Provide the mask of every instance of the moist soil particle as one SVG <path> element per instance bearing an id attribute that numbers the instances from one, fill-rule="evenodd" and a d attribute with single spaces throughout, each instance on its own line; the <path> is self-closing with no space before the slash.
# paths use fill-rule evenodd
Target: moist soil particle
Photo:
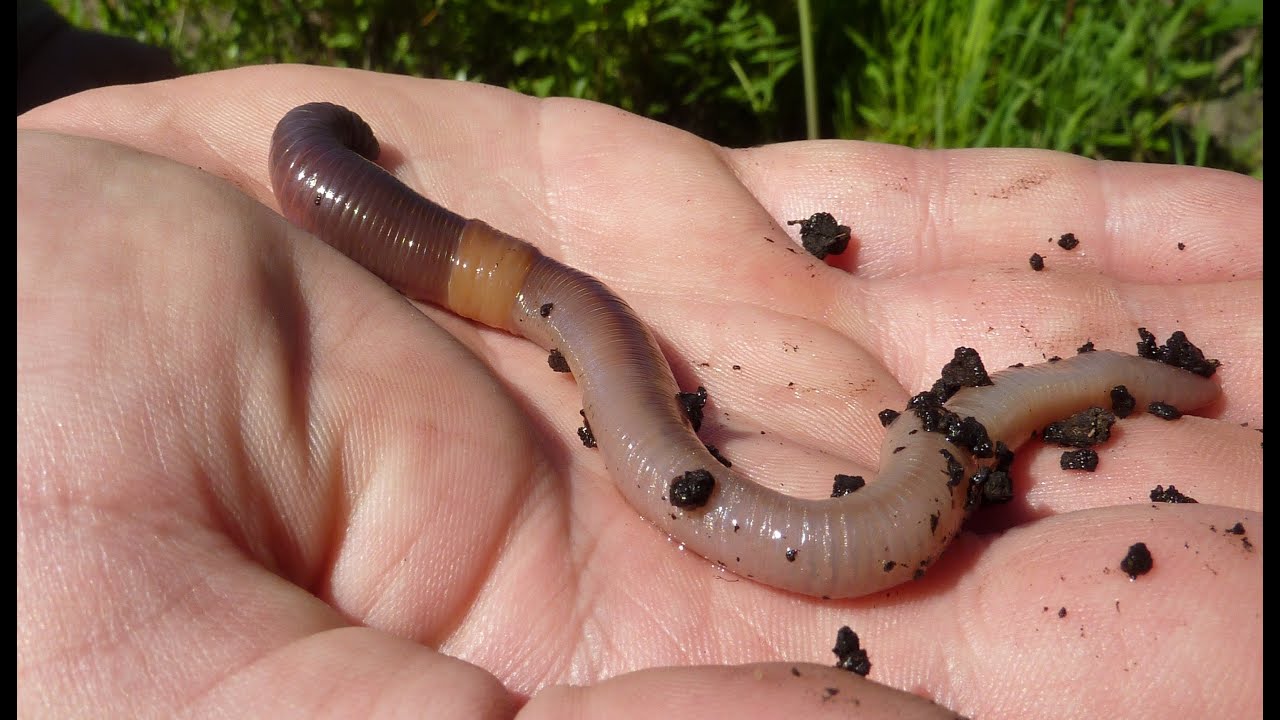
<path id="1" fill-rule="evenodd" d="M 995 455 L 996 461 L 989 466 L 979 468 L 971 478 L 966 498 L 966 509 L 972 509 L 980 505 L 994 505 L 1007 503 L 1012 500 L 1014 495 L 1012 475 L 1009 471 L 1016 456 L 1003 441 L 997 441 Z"/>
<path id="2" fill-rule="evenodd" d="M 1043 441 L 1063 446 L 1081 448 L 1090 447 L 1105 442 L 1109 439 L 1111 427 L 1116 422 L 1116 414 L 1096 406 L 1082 411 L 1066 419 L 1049 424 L 1042 432 Z"/>
<path id="3" fill-rule="evenodd" d="M 1136 400 L 1125 385 L 1117 385 L 1111 389 L 1110 396 L 1112 403 L 1112 410 L 1118 418 L 1127 418 L 1136 407 Z"/>
<path id="4" fill-rule="evenodd" d="M 1180 492 L 1175 486 L 1171 484 L 1166 489 L 1163 485 L 1158 485 L 1150 491 L 1150 500 L 1154 502 L 1159 502 L 1175 504 L 1182 503 L 1199 503 L 1195 499 Z"/>
<path id="5" fill-rule="evenodd" d="M 838 474 L 834 476 L 834 481 L 831 496 L 833 498 L 841 497 L 861 489 L 866 484 L 864 478 L 860 476 Z"/>
<path id="6" fill-rule="evenodd" d="M 1175 420 L 1182 417 L 1182 413 L 1175 407 L 1169 404 L 1162 402 L 1156 401 L 1149 404 L 1147 409 L 1149 413 L 1159 418 L 1166 420 Z"/>
<path id="7" fill-rule="evenodd" d="M 961 346 L 954 350 L 952 359 L 945 364 L 941 371 L 939 379 L 930 390 L 944 402 L 948 400 L 962 387 L 970 387 L 991 386 L 992 382 L 977 351 L 971 348 Z"/>
<path id="8" fill-rule="evenodd" d="M 589 422 L 586 418 L 585 414 L 585 410 L 580 410 L 580 414 L 583 419 L 583 426 L 578 428 L 577 433 L 584 446 L 588 448 L 593 448 L 597 447 L 596 440 L 590 426 Z"/>
<path id="9" fill-rule="evenodd" d="M 948 430 L 947 437 L 949 441 L 967 449 L 977 458 L 991 458 L 994 453 L 994 447 L 985 426 L 971 416 L 966 416 Z"/>
<path id="10" fill-rule="evenodd" d="M 991 458 L 994 453 L 994 447 L 984 426 L 972 417 L 961 418 L 958 414 L 944 407 L 938 395 L 931 391 L 922 391 L 908 401 L 908 409 L 916 415 L 924 431 L 944 434 L 950 442 L 968 451 L 977 458 Z"/>
<path id="11" fill-rule="evenodd" d="M 970 480 L 970 484 L 966 498 L 965 509 L 972 509 L 979 506 L 1003 504 L 1010 502 L 1014 497 L 1012 475 L 1006 470 L 999 470 L 989 467 L 983 467 L 976 471 Z"/>
<path id="12" fill-rule="evenodd" d="M 1096 470 L 1098 463 L 1098 457 L 1097 452 L 1091 449 L 1085 448 L 1080 450 L 1067 451 L 1063 453 L 1060 459 L 1060 467 L 1064 470 L 1081 470 L 1091 472 Z"/>
<path id="13" fill-rule="evenodd" d="M 806 251 L 821 259 L 829 255 L 840 255 L 847 249 L 852 231 L 848 226 L 838 224 L 831 214 L 824 212 L 812 214 L 808 219 L 788 221 L 788 225 L 800 225 L 800 239 Z"/>
<path id="14" fill-rule="evenodd" d="M 682 475 L 673 479 L 669 488 L 669 501 L 674 506 L 686 510 L 699 508 L 705 505 L 711 496 L 715 483 L 714 478 L 709 471 L 702 469 L 687 471 Z"/>
<path id="15" fill-rule="evenodd" d="M 837 658 L 836 667 L 853 672 L 864 677 L 870 673 L 871 665 L 867 652 L 861 648 L 858 636 L 848 626 L 844 626 L 839 629 L 836 642 L 833 651 Z"/>
<path id="16" fill-rule="evenodd" d="M 689 420 L 695 432 L 699 430 L 703 419 L 703 411 L 708 399 L 708 393 L 704 387 L 699 386 L 695 392 L 678 392 L 676 397 L 685 415 Z"/>
<path id="17" fill-rule="evenodd" d="M 560 373 L 566 373 L 571 372 L 570 367 L 562 353 L 557 349 L 552 349 L 549 354 L 548 359 L 548 365 L 554 371 Z"/>
<path id="18" fill-rule="evenodd" d="M 1153 566 L 1153 560 L 1150 552 L 1145 543 L 1138 542 L 1132 545 L 1120 563 L 1120 569 L 1128 575 L 1132 580 L 1149 572 Z"/>
<path id="19" fill-rule="evenodd" d="M 1175 331 L 1164 345 L 1156 345 L 1155 336 L 1144 328 L 1138 328 L 1140 340 L 1137 344 L 1138 356 L 1155 360 L 1184 369 L 1204 377 L 1211 377 L 1221 363 L 1215 359 L 1207 359 L 1199 348 L 1190 342 L 1183 331 Z"/>

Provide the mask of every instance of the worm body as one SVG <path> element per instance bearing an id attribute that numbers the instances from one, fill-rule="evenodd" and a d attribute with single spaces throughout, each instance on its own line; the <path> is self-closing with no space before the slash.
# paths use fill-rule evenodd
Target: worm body
<path id="1" fill-rule="evenodd" d="M 759 485 L 720 464 L 697 437 L 677 397 L 679 388 L 652 334 L 626 303 L 595 279 L 543 255 L 537 249 L 482 222 L 462 217 L 418 195 L 374 163 L 379 148 L 370 128 L 355 114 L 337 105 L 317 103 L 294 108 L 277 124 L 270 152 L 270 177 L 283 214 L 368 268 L 402 293 L 561 351 L 582 391 L 584 410 L 606 466 L 624 496 L 641 514 L 691 550 L 735 573 L 782 589 L 823 597 L 855 597 L 890 587 L 922 574 L 958 532 L 967 512 L 969 479 L 985 462 L 937 432 L 926 431 L 919 416 L 906 411 L 888 426 L 877 481 L 842 497 L 820 500 L 796 498 Z M 1186 410 L 1201 407 L 1219 395 L 1212 380 L 1158 362 L 1116 352 L 1090 352 L 1056 362 L 994 373 L 991 386 L 960 389 L 945 406 L 962 417 L 972 416 L 1012 449 L 1047 423 L 1093 405 L 1109 406 L 1111 388 L 1124 384 L 1142 409 L 1156 399 Z M 673 503 L 672 483 L 691 474 L 712 478 L 710 491 L 693 503 Z M 555 311 L 539 312 L 549 302 Z"/>

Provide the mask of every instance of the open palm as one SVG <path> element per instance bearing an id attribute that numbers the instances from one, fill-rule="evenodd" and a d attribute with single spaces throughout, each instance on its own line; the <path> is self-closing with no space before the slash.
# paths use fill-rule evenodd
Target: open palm
<path id="1" fill-rule="evenodd" d="M 19 708 L 33 714 L 378 713 L 562 716 L 565 703 L 613 717 L 746 712 L 936 712 L 901 694 L 805 663 L 829 664 L 837 627 L 851 625 L 871 652 L 872 680 L 981 717 L 1162 717 L 1172 708 L 1234 716 L 1261 712 L 1261 645 L 1261 184 L 1231 173 L 1101 162 L 1037 151 L 928 152 L 853 142 L 798 143 L 731 151 L 615 109 L 578 101 L 532 99 L 489 87 L 315 68 L 273 66 L 86 93 L 18 119 L 18 590 Z M 555 374 L 532 343 L 406 301 L 360 268 L 276 216 L 265 164 L 271 130 L 288 108 L 319 99 L 357 109 L 381 136 L 384 164 L 410 185 L 465 216 L 480 218 L 607 282 L 655 329 L 682 385 L 711 391 L 704 436 L 750 476 L 795 492 L 816 493 L 836 472 L 874 475 L 882 431 L 875 414 L 926 387 L 959 344 L 978 348 L 990 369 L 1072 353 L 1083 343 L 1132 351 L 1139 325 L 1165 336 L 1178 328 L 1220 360 L 1223 402 L 1171 424 L 1143 414 L 1122 423 L 1093 475 L 1063 473 L 1051 449 L 1024 451 L 1015 468 L 1020 493 L 1011 505 L 983 512 L 923 581 L 850 602 L 820 602 L 739 579 L 682 550 L 628 508 L 595 454 L 576 438 L 580 398 L 571 376 Z M 797 248 L 789 221 L 827 210 L 854 229 L 851 251 L 821 262 Z M 1152 548 L 1157 569 L 1133 583 L 1115 566 L 1136 541 Z M 1200 505 L 1151 505 L 1149 489 L 1173 482 Z M 1048 241 L 1069 231 L 1082 242 L 1069 252 Z M 1026 263 L 1038 251 L 1049 267 L 1037 274 Z"/>

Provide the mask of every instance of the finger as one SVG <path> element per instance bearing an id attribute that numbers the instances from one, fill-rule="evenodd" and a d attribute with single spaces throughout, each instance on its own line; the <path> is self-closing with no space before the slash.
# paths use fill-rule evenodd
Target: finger
<path id="1" fill-rule="evenodd" d="M 1163 717 L 1174 711 L 1210 712 L 1209 708 L 1228 707 L 1244 716 L 1257 713 L 1262 685 L 1262 647 L 1255 623 L 1262 606 L 1262 516 L 1210 505 L 1135 505 L 1058 516 L 1011 531 L 987 545 L 962 544 L 958 551 L 978 550 L 971 567 L 958 572 L 948 607 L 938 607 L 943 652 L 971 670 L 966 683 L 978 678 L 1035 678 L 1032 685 L 982 682 L 981 711 L 959 702 L 958 707 L 976 716 L 1019 714 L 1014 708 L 1033 702 L 1045 718 L 1055 716 L 1054 708 L 1071 707 L 1088 716 Z M 1132 581 L 1120 563 L 1138 541 L 1148 547 L 1154 567 Z M 942 614 L 957 607 L 972 610 L 954 615 L 954 625 L 942 621 Z M 974 698 L 976 686 L 955 692 Z"/>
<path id="2" fill-rule="evenodd" d="M 1171 422 L 1144 415 L 1117 422 L 1109 441 L 1094 448 L 1099 457 L 1095 471 L 1063 470 L 1062 461 L 1067 448 L 1034 444 L 1022 448 L 1013 468 L 1016 486 L 1014 499 L 1009 505 L 990 508 L 976 516 L 974 528 L 1007 527 L 1047 515 L 1098 507 L 1148 502 L 1154 490 L 1171 486 L 1197 502 L 1262 511 L 1262 435 L 1254 429 L 1190 416 Z"/>
<path id="3" fill-rule="evenodd" d="M 878 144 L 833 142 L 774 145 L 742 152 L 734 161 L 743 182 L 778 217 L 802 217 L 819 210 L 854 220 L 855 252 L 835 262 L 871 278 L 890 278 L 967 266 L 1024 269 L 1031 252 L 1043 254 L 1048 268 L 1091 272 L 1150 283 L 1223 281 L 1261 276 L 1261 183 L 1245 176 L 1216 170 L 1148 164 L 1098 162 L 1067 154 L 1033 150 L 983 149 L 924 152 Z M 1080 244 L 1072 251 L 1063 250 L 1056 242 L 1064 233 L 1074 233 Z"/>
<path id="4" fill-rule="evenodd" d="M 349 627 L 303 637 L 242 668 L 228 674 L 218 685 L 182 708 L 185 713 L 205 716 L 242 714 L 247 706 L 261 716 L 302 717 L 429 717 L 447 719 L 499 720 L 513 717 L 520 702 L 489 673 L 473 665 L 445 656 L 414 642 L 372 629 Z M 138 708 L 153 711 L 155 704 Z"/>
<path id="5" fill-rule="evenodd" d="M 702 718 L 711 715 L 727 717 L 889 718 L 928 719 L 956 718 L 960 716 L 920 697 L 881 685 L 843 670 L 804 663 L 771 663 L 728 667 L 656 668 L 622 675 L 592 686 L 555 686 L 539 692 L 521 712 L 522 720 L 569 717 L 652 718 Z"/>
<path id="6" fill-rule="evenodd" d="M 1261 694 L 1261 639 L 1256 632 L 1256 619 L 1261 610 L 1261 517 L 1229 508 L 1200 505 L 1141 505 L 1060 515 L 988 538 L 962 537 L 923 581 L 891 590 L 875 600 L 853 624 L 871 658 L 873 679 L 895 687 L 927 687 L 936 701 L 972 717 L 1060 718 L 1063 706 L 1087 716 L 1163 717 L 1175 709 L 1198 714 L 1223 706 L 1245 715 L 1255 714 Z M 1153 558 L 1153 570 L 1132 580 L 1120 566 L 1132 544 L 1144 542 Z M 831 609 L 829 622 L 838 622 L 839 609 Z"/>

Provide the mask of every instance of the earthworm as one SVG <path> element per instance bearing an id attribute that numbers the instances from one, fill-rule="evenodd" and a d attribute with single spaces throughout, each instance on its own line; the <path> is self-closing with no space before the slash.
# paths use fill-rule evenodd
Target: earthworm
<path id="1" fill-rule="evenodd" d="M 789 591 L 830 598 L 856 597 L 888 588 L 922 574 L 958 532 L 972 502 L 969 479 L 987 462 L 947 439 L 946 433 L 925 431 L 926 413 L 904 412 L 887 425 L 877 480 L 854 492 L 827 499 L 795 498 L 751 481 L 717 461 L 697 435 L 679 398 L 677 383 L 652 333 L 624 301 L 593 277 L 546 256 L 531 245 L 477 220 L 464 218 L 417 194 L 375 163 L 380 149 L 369 126 L 357 114 L 337 105 L 314 102 L 287 112 L 273 133 L 269 164 L 273 188 L 284 217 L 334 246 L 408 297 L 438 305 L 459 315 L 520 336 L 562 354 L 582 391 L 584 413 L 605 465 L 624 497 L 639 513 L 690 550 L 736 574 Z M 1141 409 L 1156 399 L 1187 410 L 1201 407 L 1219 396 L 1216 382 L 1157 360 L 1100 350 L 1051 362 L 993 373 L 990 386 L 961 388 L 945 405 L 960 418 L 971 416 L 1011 450 L 1046 424 L 1107 400 L 1113 387 L 1125 385 Z"/>

